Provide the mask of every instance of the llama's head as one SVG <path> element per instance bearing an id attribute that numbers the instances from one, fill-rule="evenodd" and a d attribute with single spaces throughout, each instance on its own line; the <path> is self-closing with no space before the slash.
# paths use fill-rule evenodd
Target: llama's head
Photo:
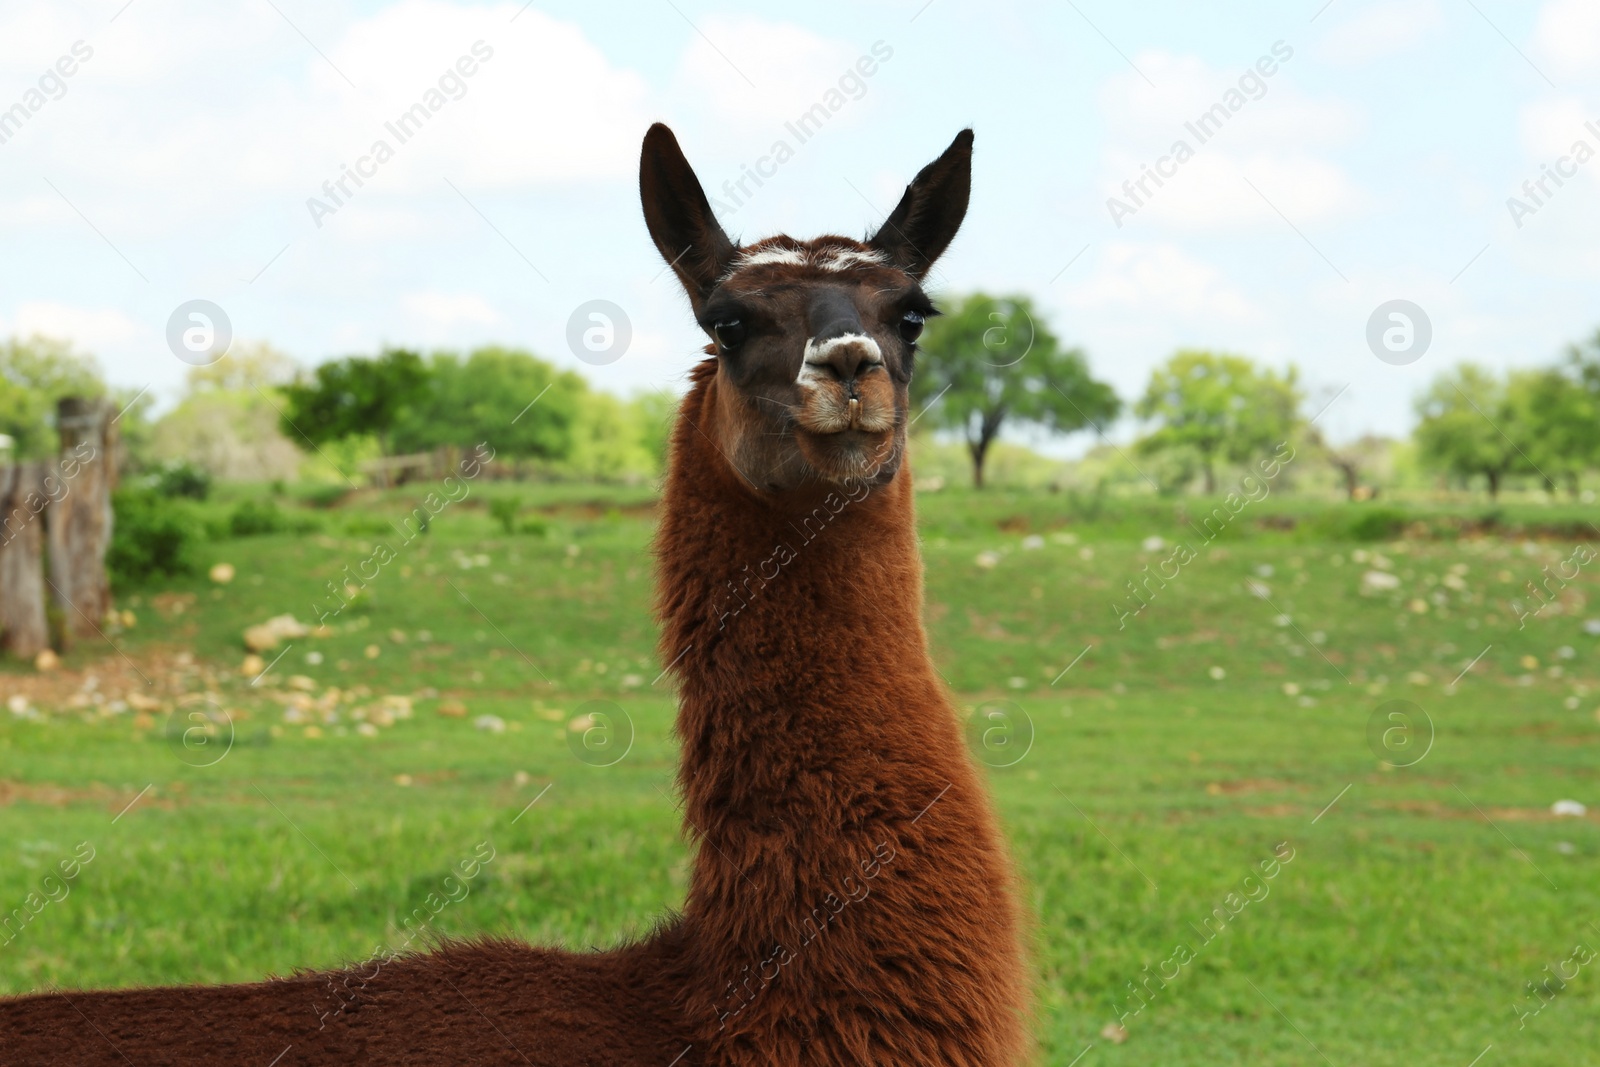
<path id="1" fill-rule="evenodd" d="M 887 482 L 896 475 L 904 450 L 916 339 L 934 309 L 920 282 L 954 237 L 968 205 L 973 132 L 964 129 L 940 157 L 920 171 L 878 232 L 864 242 L 835 235 L 804 241 L 778 235 L 741 248 L 725 234 L 670 129 L 656 123 L 643 139 L 640 182 L 645 218 L 653 240 L 686 289 L 698 323 L 712 340 L 705 351 L 715 357 L 713 406 L 699 429 L 755 489 L 772 494 L 814 483 Z"/>

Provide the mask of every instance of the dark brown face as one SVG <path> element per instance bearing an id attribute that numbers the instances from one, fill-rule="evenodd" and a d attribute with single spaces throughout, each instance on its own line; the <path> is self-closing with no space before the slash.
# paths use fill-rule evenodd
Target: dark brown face
<path id="1" fill-rule="evenodd" d="M 833 235 L 803 242 L 781 235 L 741 249 L 726 237 L 669 129 L 658 124 L 647 133 L 641 160 L 641 192 L 651 236 L 685 287 L 718 364 L 712 386 L 716 425 L 699 427 L 743 478 L 760 492 L 781 493 L 811 484 L 885 484 L 896 476 L 903 459 L 916 340 L 933 309 L 920 280 L 953 238 L 967 208 L 972 132 L 964 131 L 938 160 L 921 170 L 878 233 L 864 243 Z"/>
<path id="2" fill-rule="evenodd" d="M 884 483 L 893 478 L 903 457 L 916 340 L 933 307 L 915 279 L 889 263 L 886 254 L 849 239 L 830 237 L 804 243 L 785 238 L 769 239 L 738 253 L 727 276 L 712 288 L 696 316 L 716 346 L 720 444 L 728 457 L 755 485 L 777 492 L 807 481 Z"/>

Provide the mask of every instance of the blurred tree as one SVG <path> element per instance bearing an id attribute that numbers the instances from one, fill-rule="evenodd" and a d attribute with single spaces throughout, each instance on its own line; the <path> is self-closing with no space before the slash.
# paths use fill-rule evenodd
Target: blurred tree
<path id="1" fill-rule="evenodd" d="M 290 357 L 265 343 L 234 343 L 223 358 L 209 365 L 192 367 L 186 377 L 187 392 L 192 395 L 209 391 L 245 392 L 260 389 L 264 391 L 288 383 L 295 378 L 299 366 Z"/>
<path id="2" fill-rule="evenodd" d="M 1165 497 L 1177 496 L 1191 487 L 1196 477 L 1204 471 L 1204 459 L 1195 448 L 1183 445 L 1175 445 L 1155 452 L 1150 459 L 1139 465 L 1137 472 L 1143 477 L 1152 480 L 1159 495 Z"/>
<path id="3" fill-rule="evenodd" d="M 1511 373 L 1507 383 L 1507 404 L 1512 422 L 1517 429 L 1519 467 L 1540 477 L 1549 493 L 1557 492 L 1557 481 L 1565 481 L 1571 495 L 1577 496 L 1582 472 L 1595 463 L 1600 442 L 1600 410 L 1596 395 L 1586 390 L 1581 375 L 1581 363 Z"/>
<path id="4" fill-rule="evenodd" d="M 1145 393 L 1134 409 L 1141 418 L 1156 420 L 1160 425 L 1138 442 L 1142 453 L 1161 453 L 1189 448 L 1198 457 L 1207 494 L 1216 491 L 1216 466 L 1219 461 L 1241 463 L 1270 454 L 1274 447 L 1292 437 L 1299 424 L 1298 408 L 1302 399 L 1294 367 L 1281 375 L 1238 356 L 1185 349 L 1154 371 Z"/>
<path id="5" fill-rule="evenodd" d="M 638 427 L 642 446 L 650 460 L 652 476 L 666 469 L 671 434 L 680 402 L 679 398 L 660 390 L 640 393 L 631 400 L 632 419 Z"/>
<path id="6" fill-rule="evenodd" d="M 409 409 L 427 394 L 428 372 L 420 356 L 410 351 L 389 348 L 376 358 L 356 357 L 320 364 L 308 379 L 303 377 L 280 387 L 287 405 L 282 414 L 282 431 L 291 441 L 317 444 L 368 434 L 378 443 L 381 454 L 390 455 L 394 431 Z"/>
<path id="7" fill-rule="evenodd" d="M 108 392 L 93 357 L 75 352 L 70 342 L 35 336 L 22 340 L 14 337 L 0 343 L 0 433 L 13 438 L 13 458 L 36 458 L 54 455 L 59 448 L 55 428 L 56 402 L 63 396 L 100 397 Z"/>
<path id="8" fill-rule="evenodd" d="M 1440 374 L 1415 404 L 1420 420 L 1414 434 L 1422 462 L 1435 469 L 1466 479 L 1482 474 L 1492 499 L 1497 497 L 1504 476 L 1523 462 L 1512 437 L 1519 426 L 1505 383 L 1490 371 L 1474 364 L 1463 364 Z"/>
<path id="9" fill-rule="evenodd" d="M 1584 342 L 1569 346 L 1565 370 L 1587 398 L 1578 444 L 1588 467 L 1600 467 L 1600 329 Z"/>
<path id="10" fill-rule="evenodd" d="M 446 352 L 432 356 L 427 365 L 428 386 L 425 392 L 411 401 L 397 422 L 393 441 L 398 452 L 420 452 L 443 446 L 470 448 L 486 441 L 499 455 L 559 462 L 572 454 L 580 399 L 589 389 L 579 374 L 561 371 L 526 352 L 492 346 L 476 350 L 464 359 Z"/>
<path id="11" fill-rule="evenodd" d="M 654 462 L 645 443 L 646 426 L 636 405 L 604 392 L 590 390 L 578 398 L 573 450 L 567 465 L 571 471 L 584 478 L 608 481 L 641 479 L 654 473 Z"/>
<path id="12" fill-rule="evenodd" d="M 1381 436 L 1369 434 L 1342 445 L 1331 445 L 1316 427 L 1308 427 L 1307 440 L 1341 476 L 1348 499 L 1352 501 L 1375 495 L 1376 486 L 1363 487 L 1361 483 L 1363 474 L 1370 475 L 1375 468 L 1388 463 L 1394 442 Z"/>
<path id="13" fill-rule="evenodd" d="M 151 437 L 150 454 L 164 464 L 192 464 L 215 480 L 257 482 L 293 479 L 299 472 L 302 456 L 280 425 L 280 412 L 270 390 L 293 379 L 296 366 L 291 359 L 266 345 L 234 345 L 225 357 L 212 365 L 190 368 L 184 398 L 155 424 Z"/>
<path id="14" fill-rule="evenodd" d="M 985 460 L 1003 425 L 1027 423 L 1058 433 L 1067 433 L 1115 419 L 1121 403 L 1110 385 L 1092 379 L 1082 350 L 1063 349 L 1025 296 L 993 297 L 977 292 L 956 301 L 947 314 L 929 321 L 918 347 L 917 370 L 912 382 L 913 405 L 932 425 L 958 431 L 964 438 L 971 459 L 974 487 L 983 488 Z"/>
<path id="15" fill-rule="evenodd" d="M 1582 342 L 1569 346 L 1567 353 L 1568 362 L 1576 376 L 1590 393 L 1600 393 L 1600 329 L 1593 336 Z"/>

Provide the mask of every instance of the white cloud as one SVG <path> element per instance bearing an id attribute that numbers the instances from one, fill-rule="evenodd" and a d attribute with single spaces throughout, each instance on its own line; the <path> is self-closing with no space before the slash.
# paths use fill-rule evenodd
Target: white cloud
<path id="1" fill-rule="evenodd" d="M 455 294 L 435 292 L 420 292 L 407 295 L 403 300 L 403 306 L 409 318 L 425 331 L 434 333 L 447 332 L 457 326 L 490 326 L 502 321 L 502 317 L 482 296 L 475 294 Z"/>
<path id="2" fill-rule="evenodd" d="M 647 123 L 647 85 L 636 73 L 614 68 L 576 25 L 559 21 L 529 7 L 512 23 L 517 6 L 469 7 L 433 0 L 408 0 L 354 26 L 332 52 L 332 59 L 356 80 L 364 109 L 375 118 L 391 122 L 428 96 L 441 105 L 414 140 L 396 145 L 397 157 L 391 168 L 413 182 L 436 184 L 441 170 L 459 181 L 496 185 L 625 176 L 637 165 L 637 139 Z M 455 66 L 464 59 L 474 74 L 466 77 Z M 352 154 L 367 147 L 360 139 L 347 147 Z M 394 137 L 375 125 L 371 135 Z"/>
<path id="3" fill-rule="evenodd" d="M 1338 100 L 1307 98 L 1288 81 L 1295 57 L 1273 56 L 1274 74 L 1264 77 L 1257 69 L 1219 70 L 1192 56 L 1147 51 L 1135 59 L 1155 84 L 1154 88 L 1135 74 L 1116 74 L 1100 94 L 1108 132 L 1101 183 L 1105 197 L 1116 197 L 1135 208 L 1138 221 L 1159 221 L 1185 229 L 1214 229 L 1257 225 L 1269 219 L 1281 224 L 1244 179 L 1256 184 L 1280 210 L 1301 225 L 1348 216 L 1361 206 L 1362 196 L 1342 167 L 1326 158 L 1326 150 L 1351 138 L 1361 125 L 1352 109 Z M 1158 164 L 1169 173 L 1159 185 L 1146 175 L 1146 167 Z M 1193 157 L 1179 164 L 1173 151 L 1181 141 Z M 1202 115 L 1227 115 L 1224 121 L 1199 128 Z M 1146 183 L 1132 195 L 1123 184 L 1143 179 Z"/>
<path id="4" fill-rule="evenodd" d="M 23 337 L 38 335 L 71 340 L 77 347 L 91 351 L 123 349 L 138 341 L 160 343 L 154 332 L 115 309 L 78 307 L 54 302 L 35 301 L 18 304 L 13 321 L 4 325 L 3 331 Z"/>
<path id="5" fill-rule="evenodd" d="M 1600 111 L 1589 112 L 1581 100 L 1569 97 L 1539 99 L 1524 106 L 1519 115 L 1520 138 L 1535 168 L 1541 162 L 1549 162 L 1560 156 L 1571 152 L 1576 141 L 1588 140 L 1593 148 L 1600 149 L 1593 134 L 1585 128 L 1589 122 L 1600 119 Z"/>
<path id="6" fill-rule="evenodd" d="M 284 196 L 286 208 L 297 207 L 383 139 L 395 155 L 369 178 L 375 190 L 392 193 L 439 187 L 442 174 L 464 186 L 499 186 L 626 177 L 636 164 L 637 138 L 648 121 L 648 87 L 641 75 L 612 65 L 580 28 L 529 8 L 513 22 L 517 3 L 478 5 L 429 0 L 406 0 L 341 28 L 318 27 L 326 62 L 265 4 L 196 6 L 179 18 L 144 17 L 135 9 L 111 26 L 96 25 L 88 36 L 95 53 L 69 81 L 67 94 L 33 114 L 20 135 L 0 149 L 64 182 L 115 175 L 119 194 L 97 220 L 164 229 L 201 217 L 236 216 L 263 191 Z M 0 48 L 0 68 L 26 87 L 56 55 L 40 42 L 58 41 L 62 53 L 84 32 L 71 24 L 38 26 L 39 18 L 12 10 L 0 15 L 0 42 L 26 31 L 33 46 L 23 55 Z M 403 143 L 384 125 L 425 100 L 429 105 L 420 131 Z"/>
<path id="7" fill-rule="evenodd" d="M 1120 185 L 1108 178 L 1105 194 L 1138 207 L 1132 219 L 1123 216 L 1124 227 L 1154 220 L 1186 231 L 1283 224 L 1273 207 L 1298 224 L 1333 219 L 1350 213 L 1362 200 L 1342 168 L 1307 153 L 1288 154 L 1259 151 L 1243 154 L 1220 151 L 1199 153 L 1160 188 L 1148 182 L 1145 188 L 1154 192 L 1139 206 Z M 1128 175 L 1122 181 L 1136 180 L 1142 173 L 1139 163 L 1123 153 L 1108 150 L 1107 159 L 1111 174 Z"/>
<path id="8" fill-rule="evenodd" d="M 1537 99 L 1523 106 L 1518 115 L 1518 137 L 1525 154 L 1513 162 L 1496 194 L 1496 228 L 1507 237 L 1507 253 L 1524 272 L 1573 278 L 1592 277 L 1600 261 L 1600 221 L 1589 206 L 1600 182 L 1600 136 L 1590 126 L 1600 129 L 1600 111 L 1590 111 L 1582 100 L 1570 97 Z"/>
<path id="9" fill-rule="evenodd" d="M 1342 143 L 1360 128 L 1351 107 L 1338 100 L 1309 98 L 1292 86 L 1295 64 L 1304 62 L 1294 50 L 1288 60 L 1272 55 L 1269 45 L 1260 50 L 1275 73 L 1264 76 L 1252 65 L 1242 64 L 1235 69 L 1213 67 L 1197 57 L 1156 50 L 1139 53 L 1134 60 L 1155 84 L 1151 86 L 1134 72 L 1120 72 L 1108 79 L 1099 95 L 1102 113 L 1118 141 L 1147 141 L 1165 151 L 1173 138 L 1193 135 L 1184 129 L 1184 123 L 1194 121 L 1232 90 L 1240 90 L 1247 100 L 1218 136 L 1234 144 L 1275 145 L 1286 141 L 1298 145 Z"/>
<path id="10" fill-rule="evenodd" d="M 1600 66 L 1600 6 L 1592 0 L 1551 0 L 1540 9 L 1535 31 L 1535 48 L 1550 65 L 1557 76 L 1593 78 Z"/>
<path id="11" fill-rule="evenodd" d="M 1148 313 L 1152 320 L 1180 318 L 1239 321 L 1257 319 L 1259 310 L 1241 293 L 1225 281 L 1215 267 L 1195 259 L 1175 245 L 1114 242 L 1107 247 L 1088 282 L 1068 290 L 1064 302 L 1082 309 L 1099 309 L 1112 306 Z"/>
<path id="12" fill-rule="evenodd" d="M 700 21 L 699 28 L 680 60 L 676 80 L 709 110 L 747 127 L 779 129 L 819 102 L 828 90 L 837 88 L 840 78 L 856 63 L 861 49 L 840 41 L 827 39 L 792 24 L 769 22 L 749 16 L 713 16 Z"/>
<path id="13" fill-rule="evenodd" d="M 1444 23 L 1438 0 L 1386 0 L 1351 11 L 1339 9 L 1329 12 L 1333 26 L 1329 27 L 1317 47 L 1319 58 L 1332 63 L 1355 65 L 1414 48 Z"/>
<path id="14" fill-rule="evenodd" d="M 1516 199 L 1516 212 L 1510 200 L 1503 199 L 1504 213 L 1499 214 L 1500 227 L 1509 234 L 1539 243 L 1552 263 L 1561 262 L 1565 268 L 1590 272 L 1597 258 L 1593 250 L 1597 227 L 1593 212 L 1586 208 L 1600 178 L 1600 138 L 1590 126 L 1600 128 L 1599 113 L 1587 111 L 1583 102 L 1573 98 L 1562 97 L 1533 101 L 1522 108 L 1518 120 L 1520 139 L 1526 152 L 1520 171 L 1514 172 L 1499 196 Z"/>
<path id="15" fill-rule="evenodd" d="M 100 24 L 68 9 L 66 5 L 19 5 L 8 6 L 0 20 L 0 75 L 6 79 L 6 94 L 20 93 L 26 82 L 36 77 L 68 51 L 74 41 L 87 38 Z"/>

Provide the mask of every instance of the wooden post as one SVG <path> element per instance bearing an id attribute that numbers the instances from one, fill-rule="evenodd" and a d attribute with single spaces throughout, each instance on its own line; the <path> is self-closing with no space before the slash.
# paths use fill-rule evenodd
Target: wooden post
<path id="1" fill-rule="evenodd" d="M 113 450 L 117 443 L 110 407 L 101 401 L 64 397 L 58 404 L 58 431 L 62 452 L 46 476 L 46 493 L 51 499 L 46 522 L 51 590 L 62 615 L 63 642 L 72 636 L 95 635 L 112 603 L 105 561 L 112 529 L 111 490 L 114 481 Z"/>
<path id="2" fill-rule="evenodd" d="M 45 608 L 42 551 L 46 504 L 43 466 L 37 462 L 0 465 L 0 649 L 29 660 L 47 647 L 48 633 Z"/>

